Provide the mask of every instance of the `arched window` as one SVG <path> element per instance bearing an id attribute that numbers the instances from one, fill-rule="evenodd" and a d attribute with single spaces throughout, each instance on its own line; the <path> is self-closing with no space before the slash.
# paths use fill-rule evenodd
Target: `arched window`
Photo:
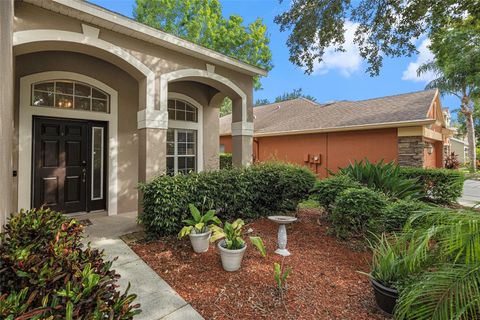
<path id="1" fill-rule="evenodd" d="M 167 134 L 167 174 L 172 175 L 179 173 L 185 174 L 198 171 L 198 149 L 199 131 L 201 127 L 199 123 L 199 109 L 191 103 L 180 99 L 168 99 L 168 106 L 169 126 Z"/>
<path id="2" fill-rule="evenodd" d="M 198 109 L 194 106 L 188 102 L 176 99 L 168 99 L 168 112 L 169 120 L 186 121 L 194 122 L 198 122 Z"/>
<path id="3" fill-rule="evenodd" d="M 50 81 L 45 81 L 36 83 L 32 85 L 32 106 L 59 108 L 108 113 L 110 112 L 110 96 L 102 90 L 81 82 L 66 80 L 54 80 Z"/>

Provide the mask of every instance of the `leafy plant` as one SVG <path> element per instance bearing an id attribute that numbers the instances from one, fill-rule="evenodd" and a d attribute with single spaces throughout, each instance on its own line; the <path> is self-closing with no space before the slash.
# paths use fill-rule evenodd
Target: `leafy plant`
<path id="1" fill-rule="evenodd" d="M 236 250 L 241 249 L 245 246 L 245 242 L 242 236 L 242 229 L 245 223 L 242 219 L 237 219 L 232 223 L 226 222 L 223 228 L 215 225 L 212 225 L 211 229 L 213 232 L 210 242 L 214 242 L 221 239 L 225 239 L 225 248 L 231 250 Z M 261 238 L 259 237 L 250 236 L 249 238 L 252 244 L 259 250 L 263 257 L 267 256 L 266 255 L 266 250 L 263 242 Z"/>
<path id="2" fill-rule="evenodd" d="M 445 159 L 445 168 L 448 169 L 458 169 L 460 166 L 461 165 L 459 160 L 458 159 L 458 155 L 455 154 L 455 152 L 451 152 Z"/>
<path id="3" fill-rule="evenodd" d="M 345 168 L 340 169 L 339 173 L 350 177 L 354 180 L 368 187 L 382 192 L 392 199 L 421 199 L 424 195 L 422 186 L 416 178 L 405 177 L 402 173 L 401 168 L 394 162 L 384 163 L 383 160 L 377 163 L 373 163 L 366 159 L 359 162 L 356 161 Z"/>
<path id="4" fill-rule="evenodd" d="M 222 220 L 232 221 L 237 218 L 250 219 L 274 215 L 287 210 L 294 210 L 300 201 L 306 199 L 316 179 L 313 173 L 306 168 L 282 163 L 263 163 L 244 168 L 235 168 L 231 169 L 172 176 L 160 176 L 145 184 L 140 185 L 143 195 L 143 210 L 139 218 L 151 238 L 169 234 L 177 234 L 183 226 L 182 221 L 189 218 L 190 213 L 185 208 L 192 204 L 199 208 L 206 202 L 217 212 L 218 217 Z"/>
<path id="5" fill-rule="evenodd" d="M 129 288 L 123 293 L 117 292 L 117 281 L 120 276 L 111 269 L 112 262 L 104 260 L 103 252 L 93 249 L 88 245 L 85 249 L 82 240 L 83 226 L 76 221 L 67 219 L 60 213 L 42 209 L 34 209 L 14 214 L 5 227 L 5 233 L 0 235 L 0 319 L 108 319 L 131 319 L 140 312 L 139 305 L 132 304 L 137 295 L 127 293 Z"/>
<path id="6" fill-rule="evenodd" d="M 222 169 L 230 169 L 233 167 L 232 160 L 232 154 L 230 153 L 220 153 L 219 158 L 219 168 Z"/>
<path id="7" fill-rule="evenodd" d="M 461 196 L 463 188 L 464 176 L 461 172 L 456 170 L 440 169 L 410 168 L 401 168 L 401 175 L 406 178 L 417 179 L 423 188 L 424 200 L 439 204 L 446 204 L 455 203 L 457 199 Z"/>
<path id="8" fill-rule="evenodd" d="M 216 224 L 222 224 L 219 218 L 215 216 L 216 214 L 215 210 L 212 209 L 208 211 L 203 215 L 200 212 L 193 204 L 189 204 L 189 209 L 193 219 L 187 219 L 182 221 L 187 225 L 180 230 L 178 237 L 182 238 L 189 234 L 193 232 L 198 234 L 207 232 L 211 227 L 211 225 Z"/>
<path id="9" fill-rule="evenodd" d="M 405 224 L 412 215 L 417 212 L 428 207 L 426 204 L 420 201 L 406 200 L 397 200 L 397 201 L 389 203 L 385 209 L 379 217 L 372 222 L 370 226 L 375 233 L 379 234 L 385 232 L 401 231 Z"/>
<path id="10" fill-rule="evenodd" d="M 342 192 L 347 189 L 354 188 L 361 188 L 361 184 L 346 175 L 337 175 L 330 178 L 325 179 L 316 181 L 315 185 L 311 191 L 311 199 L 318 201 L 326 210 L 330 210 L 331 206 L 334 202 L 337 196 Z"/>
<path id="11" fill-rule="evenodd" d="M 278 263 L 274 263 L 274 278 L 277 288 L 279 292 L 283 292 L 287 287 L 286 282 L 287 279 L 290 275 L 292 271 L 292 267 L 289 267 L 284 270 L 283 269 L 283 264 L 282 262 L 282 266 Z"/>
<path id="12" fill-rule="evenodd" d="M 333 205 L 333 209 L 331 213 L 328 217 L 332 224 L 334 234 L 338 237 L 345 239 L 354 236 L 361 236 L 365 235 L 370 223 L 381 215 L 387 204 L 387 200 L 384 195 L 376 191 L 363 187 L 361 188 L 351 188 L 344 191 L 337 197 Z"/>

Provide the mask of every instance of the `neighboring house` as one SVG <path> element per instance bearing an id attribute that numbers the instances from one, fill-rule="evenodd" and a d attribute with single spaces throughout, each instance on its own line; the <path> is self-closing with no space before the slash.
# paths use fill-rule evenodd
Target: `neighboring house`
<path id="1" fill-rule="evenodd" d="M 68 213 L 104 210 L 110 215 L 139 210 L 138 184 L 166 171 L 170 173 L 218 169 L 219 106 L 226 95 L 233 100 L 234 164 L 246 165 L 252 162 L 253 115 L 252 110 L 253 78 L 267 73 L 258 68 L 142 24 L 84 1 L 74 0 L 2 0 L 0 4 L 0 75 L 0 120 L 0 227 L 10 212 L 23 208 L 45 206 Z"/>
<path id="2" fill-rule="evenodd" d="M 329 170 L 336 171 L 339 167 L 343 167 L 356 160 L 367 158 L 372 161 L 395 161 L 403 166 L 428 167 L 443 167 L 444 145 L 447 145 L 451 130 L 446 127 L 437 89 L 359 101 L 341 101 L 324 104 L 320 104 L 301 98 L 257 107 L 253 108 L 254 116 L 254 135 L 253 156 L 256 161 L 275 159 L 308 166 L 321 177 L 325 177 Z M 231 115 L 220 118 L 220 146 L 227 152 L 232 151 L 230 122 Z"/>
<path id="3" fill-rule="evenodd" d="M 453 137 L 449 139 L 450 141 L 450 152 L 454 152 L 458 157 L 458 161 L 463 164 L 465 164 L 469 161 L 468 154 L 468 142 L 462 139 L 454 138 Z"/>

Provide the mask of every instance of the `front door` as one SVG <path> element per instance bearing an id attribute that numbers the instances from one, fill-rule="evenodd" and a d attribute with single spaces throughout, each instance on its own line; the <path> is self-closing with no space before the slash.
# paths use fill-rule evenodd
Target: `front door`
<path id="1" fill-rule="evenodd" d="M 105 124 L 86 121 L 36 117 L 34 121 L 33 170 L 33 206 L 37 208 L 43 206 L 53 210 L 68 213 L 105 209 L 104 188 L 104 168 Z M 97 133 L 101 127 L 101 136 Z M 91 195 L 93 190 L 95 196 Z"/>

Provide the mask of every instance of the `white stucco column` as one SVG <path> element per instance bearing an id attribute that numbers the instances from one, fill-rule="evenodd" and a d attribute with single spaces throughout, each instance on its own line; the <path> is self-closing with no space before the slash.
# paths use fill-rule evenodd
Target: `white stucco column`
<path id="1" fill-rule="evenodd" d="M 0 184 L 0 232 L 2 231 L 7 217 L 12 213 L 13 203 L 12 150 L 13 130 L 13 92 L 14 82 L 13 59 L 13 27 L 14 5 L 13 0 L 4 0 L 0 2 L 0 73 L 1 77 L 0 86 Z"/>
<path id="2" fill-rule="evenodd" d="M 253 141 L 254 125 L 252 121 L 248 121 L 248 110 L 252 115 L 252 105 L 247 103 L 246 97 L 245 97 L 232 100 L 232 122 L 231 126 L 232 132 L 232 161 L 233 165 L 238 167 L 251 165 L 253 162 Z"/>

